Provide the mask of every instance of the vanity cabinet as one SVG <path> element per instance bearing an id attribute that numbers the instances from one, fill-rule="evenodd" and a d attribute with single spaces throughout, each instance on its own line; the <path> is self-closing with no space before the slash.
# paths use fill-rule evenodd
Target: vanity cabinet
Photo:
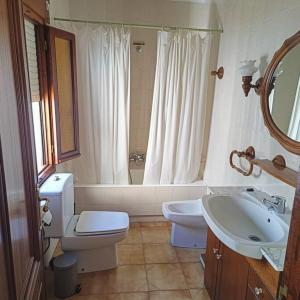
<path id="1" fill-rule="evenodd" d="M 208 232 L 206 256 L 205 279 L 204 277 L 205 286 L 212 300 L 229 300 L 227 299 L 236 300 L 246 299 L 247 285 L 247 281 L 249 265 L 243 256 L 233 251 L 218 240 L 218 239 L 209 228 Z"/>
<path id="2" fill-rule="evenodd" d="M 210 229 L 208 229 L 207 242 L 207 247 L 205 257 L 205 275 L 204 280 L 205 286 L 209 294 L 211 299 L 215 299 L 216 288 L 217 284 L 218 259 L 217 259 L 216 255 L 218 251 L 220 242 Z"/>
<path id="3" fill-rule="evenodd" d="M 247 296 L 246 300 L 256 300 L 260 299 L 267 300 L 271 300 L 275 299 L 273 298 L 264 284 L 252 268 L 249 269 L 248 283 L 247 292 Z"/>
<path id="4" fill-rule="evenodd" d="M 267 300 L 275 299 L 277 286 L 279 281 L 279 272 L 270 269 L 272 267 L 263 261 L 247 258 L 230 249 L 219 240 L 210 229 L 208 230 L 207 245 L 205 263 L 205 270 L 204 283 L 211 300 L 243 300 L 258 300 L 262 299 Z M 274 286 L 273 296 L 270 292 L 255 270 L 257 270 L 261 273 L 267 275 L 268 279 L 268 286 Z"/>

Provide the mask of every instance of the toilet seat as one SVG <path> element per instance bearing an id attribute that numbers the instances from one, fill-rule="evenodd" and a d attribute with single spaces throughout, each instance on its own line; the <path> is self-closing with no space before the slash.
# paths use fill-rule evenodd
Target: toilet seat
<path id="1" fill-rule="evenodd" d="M 77 222 L 75 229 L 75 234 L 79 236 L 92 235 L 103 235 L 123 232 L 128 230 L 129 225 L 129 221 L 128 214 L 122 212 L 100 211 L 83 211 L 80 215 Z"/>

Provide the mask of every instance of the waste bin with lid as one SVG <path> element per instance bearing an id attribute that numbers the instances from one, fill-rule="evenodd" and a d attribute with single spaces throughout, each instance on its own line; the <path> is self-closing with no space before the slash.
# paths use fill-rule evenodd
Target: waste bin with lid
<path id="1" fill-rule="evenodd" d="M 53 262 L 54 274 L 54 292 L 56 297 L 61 298 L 66 298 L 80 292 L 80 286 L 78 282 L 77 271 L 77 258 L 75 254 L 69 253 L 65 253 L 55 258 Z"/>

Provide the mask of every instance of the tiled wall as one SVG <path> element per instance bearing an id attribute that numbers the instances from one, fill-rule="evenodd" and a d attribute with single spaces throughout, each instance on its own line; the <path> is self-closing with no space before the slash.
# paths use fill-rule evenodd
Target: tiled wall
<path id="1" fill-rule="evenodd" d="M 154 81 L 156 61 L 156 31 L 144 29 L 133 29 L 131 37 L 131 96 L 130 119 L 130 152 L 139 152 L 146 153 L 148 140 L 151 114 L 153 90 L 154 86 Z M 142 48 L 142 52 L 138 53 L 135 46 L 132 43 L 137 41 L 146 43 Z"/>
<path id="2" fill-rule="evenodd" d="M 136 186 L 122 186 L 88 185 L 84 186 L 80 185 L 75 187 L 76 211 L 77 214 L 84 210 L 107 210 L 126 211 L 131 216 L 147 216 L 162 215 L 162 203 L 168 201 L 191 200 L 200 198 L 207 193 L 207 187 L 199 185 L 181 186 L 174 186 L 170 185 L 166 186 L 144 186 L 140 185 Z"/>

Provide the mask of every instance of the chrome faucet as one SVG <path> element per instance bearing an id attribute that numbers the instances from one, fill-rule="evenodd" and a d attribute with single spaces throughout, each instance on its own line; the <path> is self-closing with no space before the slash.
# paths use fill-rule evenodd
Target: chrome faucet
<path id="1" fill-rule="evenodd" d="M 283 197 L 275 195 L 276 196 L 272 196 L 269 198 L 264 198 L 262 202 L 269 210 L 273 210 L 275 212 L 280 214 L 284 214 L 285 213 L 286 199 Z"/>
<path id="2" fill-rule="evenodd" d="M 130 153 L 129 158 L 130 161 L 140 161 L 144 162 L 145 160 L 145 154 L 143 153 L 133 152 L 135 153 Z"/>

